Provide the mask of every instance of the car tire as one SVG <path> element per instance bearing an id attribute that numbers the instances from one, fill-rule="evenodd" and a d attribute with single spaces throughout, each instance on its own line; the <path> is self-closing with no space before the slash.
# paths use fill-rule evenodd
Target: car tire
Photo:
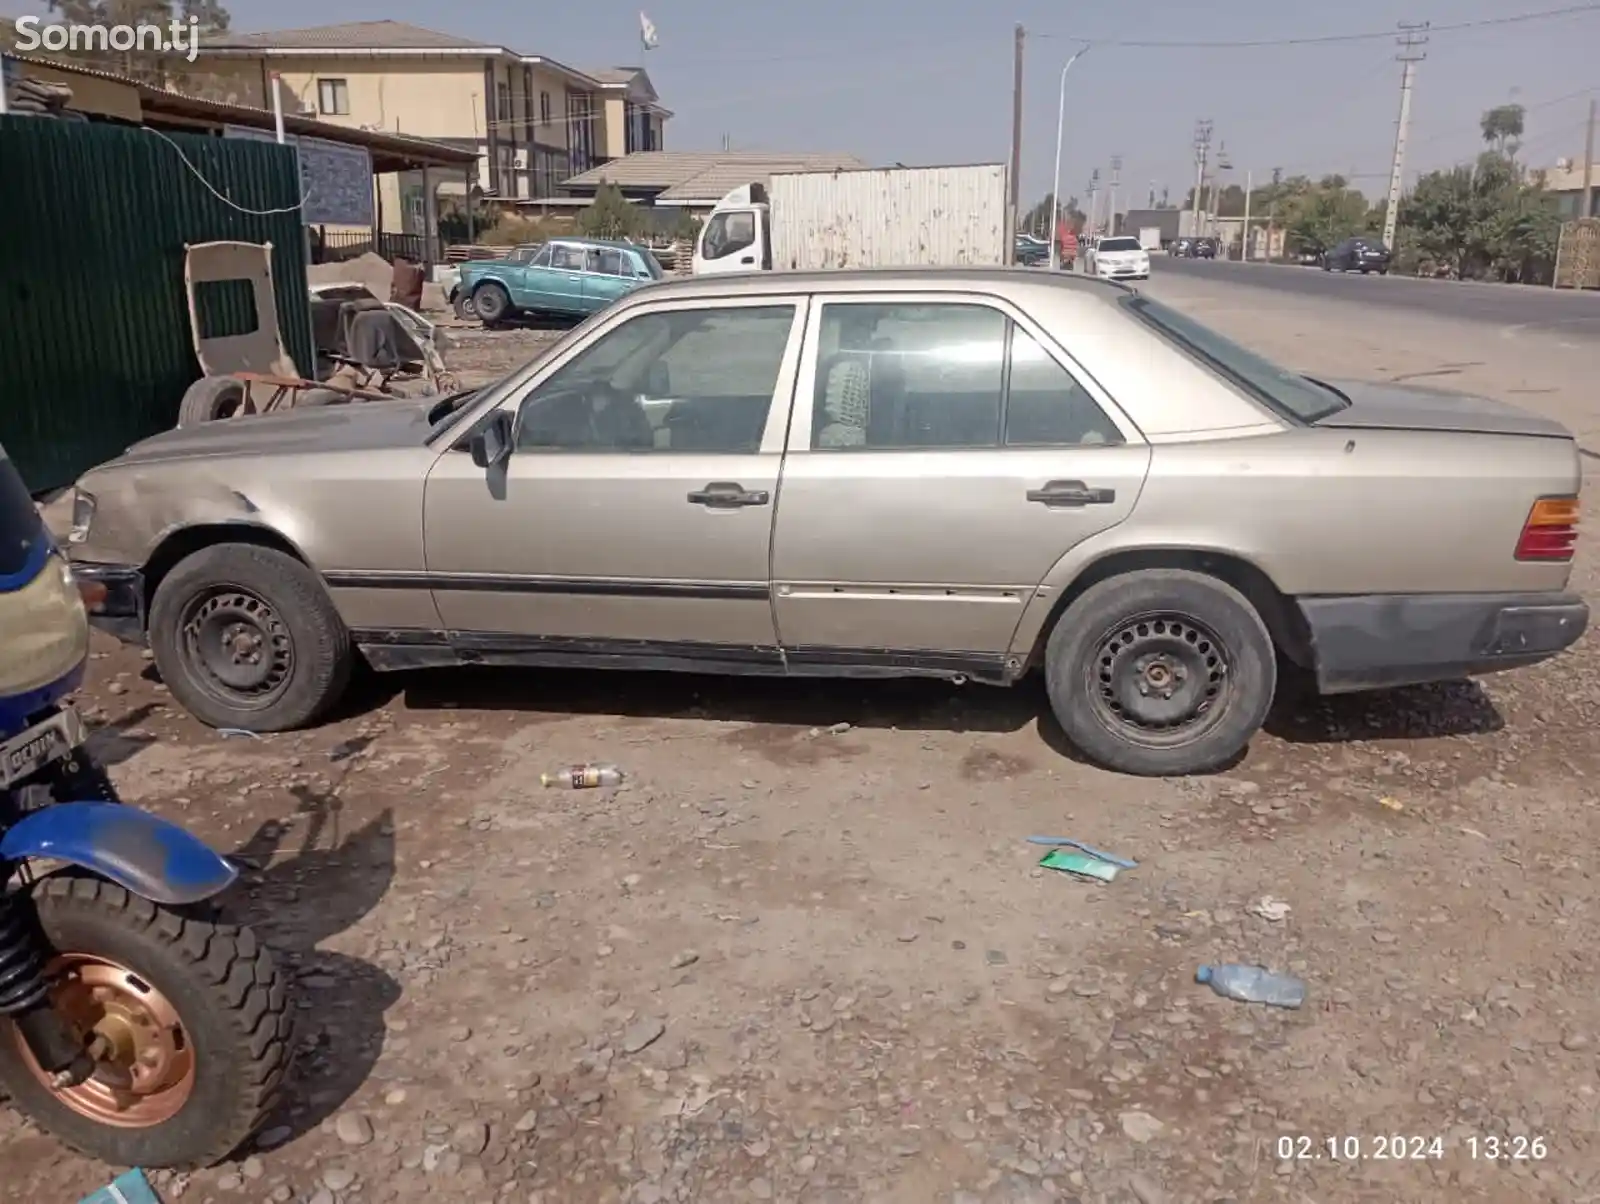
<path id="1" fill-rule="evenodd" d="M 163 681 L 184 708 L 207 726 L 262 732 L 292 731 L 313 723 L 343 694 L 356 660 L 349 633 L 318 576 L 297 558 L 277 549 L 246 543 L 224 543 L 201 549 L 178 563 L 158 584 L 150 606 L 149 643 Z"/>
<path id="2" fill-rule="evenodd" d="M 1052 631 L 1046 647 L 1045 676 L 1051 707 L 1070 742 L 1091 760 L 1109 769 L 1140 776 L 1173 776 L 1203 773 L 1225 766 L 1241 753 L 1266 719 L 1276 688 L 1277 661 L 1272 639 L 1258 612 L 1241 593 L 1220 580 L 1188 570 L 1143 570 L 1114 577 L 1090 587 L 1066 608 Z"/>
<path id="3" fill-rule="evenodd" d="M 245 383 L 234 376 L 204 376 L 191 384 L 180 402 L 177 418 L 178 428 L 190 427 L 235 416 L 244 410 L 248 401 Z"/>
<path id="4" fill-rule="evenodd" d="M 452 310 L 457 319 L 466 322 L 475 322 L 480 319 L 471 297 L 463 292 L 457 291 L 451 299 Z"/>
<path id="5" fill-rule="evenodd" d="M 472 305 L 475 312 L 485 326 L 491 326 L 502 322 L 510 315 L 512 308 L 510 296 L 504 287 L 494 282 L 488 282 L 478 288 L 472 295 Z"/>

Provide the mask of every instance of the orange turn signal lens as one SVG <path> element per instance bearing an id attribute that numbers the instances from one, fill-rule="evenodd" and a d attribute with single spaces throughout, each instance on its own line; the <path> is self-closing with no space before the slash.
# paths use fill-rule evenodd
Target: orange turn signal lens
<path id="1" fill-rule="evenodd" d="M 1540 499 L 1535 502 L 1524 525 L 1537 527 L 1554 526 L 1574 526 L 1579 522 L 1580 508 L 1578 497 L 1550 497 Z"/>

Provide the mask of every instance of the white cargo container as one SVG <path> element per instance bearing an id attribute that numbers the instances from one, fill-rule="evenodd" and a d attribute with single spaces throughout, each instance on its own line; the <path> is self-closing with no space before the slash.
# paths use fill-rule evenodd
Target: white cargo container
<path id="1" fill-rule="evenodd" d="M 1006 264 L 1009 260 L 1006 236 L 1008 197 L 1007 168 L 1002 164 L 955 167 L 866 169 L 773 174 L 768 185 L 753 183 L 728 193 L 708 217 L 696 245 L 693 268 L 696 275 L 765 270 L 815 270 L 828 268 Z"/>

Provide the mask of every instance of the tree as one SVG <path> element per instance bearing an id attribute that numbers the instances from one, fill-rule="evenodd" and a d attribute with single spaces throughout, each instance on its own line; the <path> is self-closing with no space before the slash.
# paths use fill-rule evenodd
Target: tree
<path id="1" fill-rule="evenodd" d="M 1047 193 L 1042 199 L 1024 214 L 1018 229 L 1046 238 L 1052 237 L 1054 224 L 1052 220 L 1052 195 Z M 1059 212 L 1059 216 L 1064 217 L 1068 225 L 1075 233 L 1081 230 L 1086 221 L 1086 214 L 1081 210 L 1076 195 L 1066 198 Z"/>
<path id="2" fill-rule="evenodd" d="M 1419 253 L 1457 279 L 1489 278 L 1505 281 L 1537 281 L 1549 278 L 1559 234 L 1559 219 L 1539 183 L 1526 183 L 1510 157 L 1491 150 L 1479 156 L 1477 162 L 1423 175 L 1401 207 L 1400 219 L 1411 232 Z"/>
<path id="3" fill-rule="evenodd" d="M 697 242 L 702 225 L 702 221 L 686 209 L 680 209 L 671 230 L 671 238 L 675 241 L 680 241 L 692 244 Z"/>
<path id="4" fill-rule="evenodd" d="M 632 239 L 643 233 L 649 224 L 645 214 L 636 206 L 626 200 L 617 186 L 607 181 L 602 180 L 591 203 L 579 213 L 577 221 L 580 232 L 588 237 L 611 239 Z"/>
<path id="5" fill-rule="evenodd" d="M 1505 157 L 1514 157 L 1524 132 L 1525 110 L 1521 104 L 1506 104 L 1489 109 L 1481 117 L 1480 128 L 1484 141 L 1490 145 L 1496 154 Z"/>
<path id="6" fill-rule="evenodd" d="M 1367 200 L 1360 191 L 1349 187 L 1346 179 L 1339 175 L 1329 175 L 1314 184 L 1302 177 L 1296 177 L 1275 187 L 1283 195 L 1272 198 L 1277 201 L 1277 222 L 1284 227 L 1291 250 L 1321 253 L 1335 246 L 1338 242 L 1367 228 L 1370 210 Z"/>
<path id="7" fill-rule="evenodd" d="M 231 16 L 218 0 L 48 0 L 48 11 L 71 24 L 167 26 L 174 21 L 196 20 L 202 46 L 206 35 L 227 31 Z M 80 49 L 71 52 L 71 61 L 161 86 L 180 88 L 191 93 L 204 91 L 205 72 L 197 72 L 182 54 L 164 56 L 148 50 Z"/>

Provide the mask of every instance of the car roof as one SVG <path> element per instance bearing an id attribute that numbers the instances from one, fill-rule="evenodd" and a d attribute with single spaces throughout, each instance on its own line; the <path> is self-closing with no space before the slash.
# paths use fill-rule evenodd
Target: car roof
<path id="1" fill-rule="evenodd" d="M 989 292 L 1015 298 L 1047 296 L 1053 300 L 1069 295 L 1091 301 L 1113 302 L 1134 292 L 1123 284 L 1075 274 L 1041 275 L 1036 269 L 997 267 L 938 267 L 861 268 L 806 271 L 777 271 L 671 278 L 644 286 L 629 295 L 629 301 L 780 295 L 804 293 Z"/>
<path id="2" fill-rule="evenodd" d="M 595 238 L 583 236 L 567 236 L 563 235 L 553 237 L 547 241 L 552 244 L 559 244 L 590 247 L 609 248 L 620 250 L 641 250 L 641 245 L 627 241 Z"/>

